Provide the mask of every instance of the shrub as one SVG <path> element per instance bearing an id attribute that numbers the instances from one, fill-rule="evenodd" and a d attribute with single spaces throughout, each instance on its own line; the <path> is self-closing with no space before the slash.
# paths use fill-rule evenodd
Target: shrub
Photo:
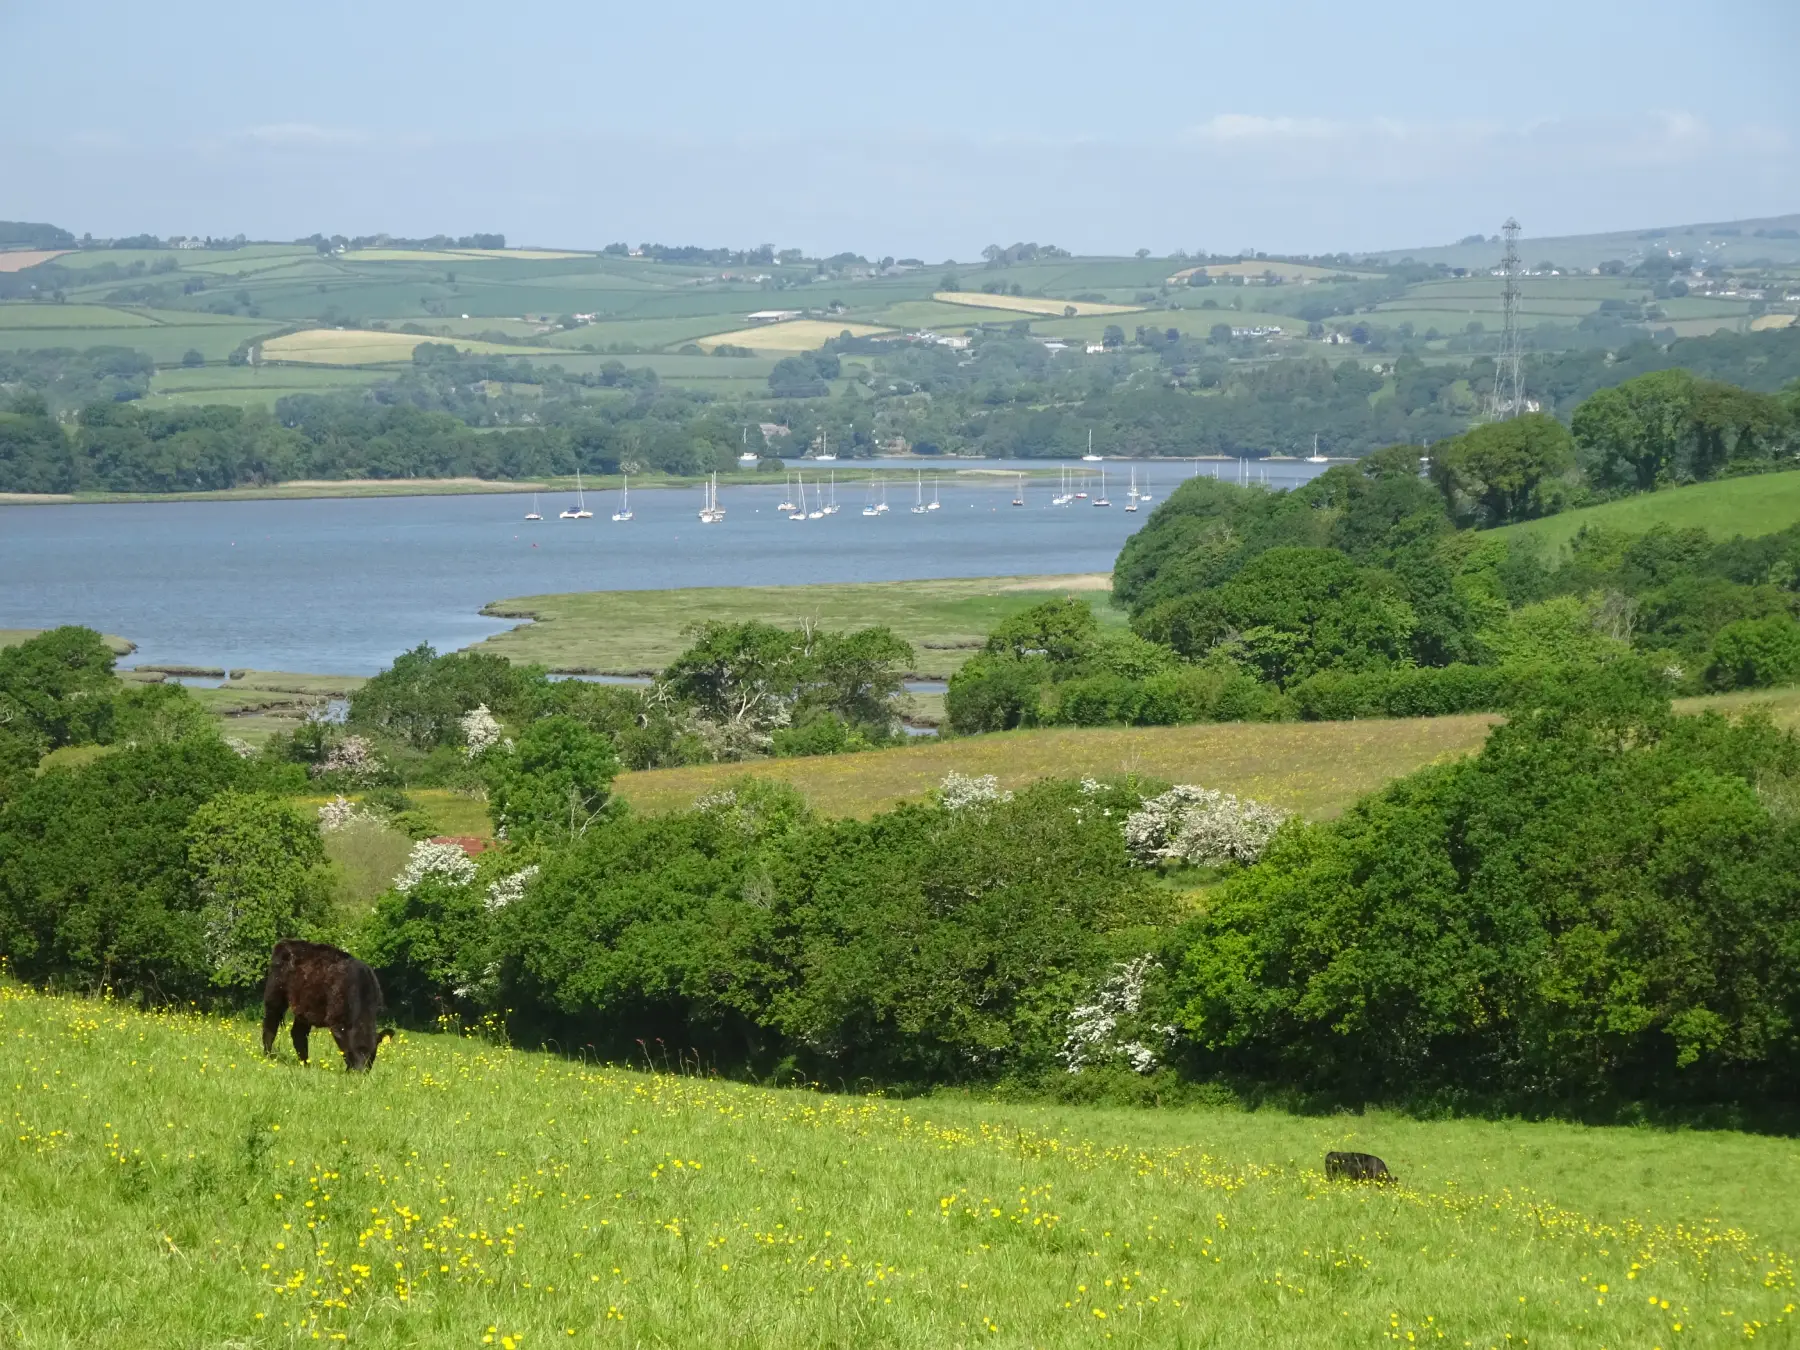
<path id="1" fill-rule="evenodd" d="M 1784 615 L 1766 618 L 1740 620 L 1723 627 L 1715 637 L 1705 676 L 1708 687 L 1721 690 L 1760 688 L 1793 683 L 1800 678 L 1800 625 Z"/>
<path id="2" fill-rule="evenodd" d="M 1178 785 L 1146 801 L 1125 820 L 1124 837 L 1127 851 L 1138 866 L 1150 866 L 1169 861 L 1204 867 L 1253 863 L 1260 857 L 1290 813 L 1247 799 L 1190 785 Z"/>
<path id="3" fill-rule="evenodd" d="M 1800 1055 L 1800 980 L 1790 954 L 1800 942 L 1800 826 L 1772 815 L 1751 781 L 1773 788 L 1800 773 L 1800 744 L 1763 721 L 1672 717 L 1636 671 L 1579 672 L 1539 684 L 1473 759 L 1422 771 L 1355 806 L 1339 823 L 1281 831 L 1261 864 L 1229 879 L 1185 935 L 1178 982 L 1184 1029 L 1213 1065 L 1360 1099 L 1457 1090 L 1551 1103 L 1615 1095 L 1640 1099 L 1791 1097 Z"/>

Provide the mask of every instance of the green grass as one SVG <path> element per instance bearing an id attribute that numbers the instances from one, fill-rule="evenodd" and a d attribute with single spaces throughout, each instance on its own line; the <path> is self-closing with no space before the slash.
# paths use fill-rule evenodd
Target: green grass
<path id="1" fill-rule="evenodd" d="M 705 765 L 621 774 L 614 789 L 637 810 L 655 812 L 681 809 L 744 773 L 793 783 L 815 809 L 831 815 L 865 817 L 903 800 L 920 798 L 952 771 L 975 775 L 992 773 L 1008 788 L 1045 778 L 1134 774 L 1231 791 L 1321 819 L 1335 817 L 1359 797 L 1425 765 L 1458 757 L 1478 749 L 1497 716 L 1477 714 L 1451 717 L 1333 722 L 1240 723 L 1158 727 L 1064 728 L 1017 731 L 938 741 L 928 739 L 893 749 L 829 756 Z M 1800 688 L 1676 700 L 1679 713 L 1713 708 L 1733 715 L 1754 708 L 1768 711 L 1778 726 L 1800 730 Z"/>
<path id="2" fill-rule="evenodd" d="M 614 789 L 636 809 L 652 812 L 679 809 L 745 773 L 792 782 L 813 807 L 829 815 L 864 817 L 935 788 L 949 772 L 997 775 L 1003 786 L 1017 787 L 1041 778 L 1136 774 L 1235 792 L 1319 818 L 1334 816 L 1359 797 L 1422 765 L 1466 754 L 1479 746 L 1494 718 L 1475 715 L 1429 719 L 1316 723 L 1214 724 L 1159 728 L 1065 728 L 1008 732 L 852 754 L 685 767 L 621 774 Z"/>
<path id="3" fill-rule="evenodd" d="M 407 863 L 414 843 L 407 835 L 378 820 L 361 819 L 324 835 L 324 849 L 334 869 L 335 899 L 341 911 L 349 916 L 359 916 L 372 908 L 377 898 L 387 891 Z"/>
<path id="4" fill-rule="evenodd" d="M 0 648 L 23 642 L 40 635 L 47 630 L 41 629 L 0 629 Z M 128 639 L 114 635 L 103 634 L 102 639 L 117 656 L 127 655 L 136 649 L 136 644 Z"/>
<path id="5" fill-rule="evenodd" d="M 686 647 L 685 630 L 705 620 L 740 622 L 754 619 L 796 628 L 809 619 L 831 630 L 885 625 L 915 647 L 915 673 L 928 678 L 947 676 L 966 660 L 1000 619 L 1070 590 L 1104 602 L 1106 577 L 1081 576 L 988 578 L 785 587 L 731 587 L 576 593 L 502 600 L 484 607 L 484 614 L 535 620 L 485 640 L 478 647 L 523 663 L 538 663 L 560 670 L 615 674 L 654 674 Z M 1102 602 L 1097 607 L 1104 621 L 1123 619 Z"/>
<path id="6" fill-rule="evenodd" d="M 1561 549 L 1586 525 L 1640 532 L 1662 523 L 1675 528 L 1700 528 L 1720 539 L 1741 535 L 1754 536 L 1773 532 L 1800 522 L 1800 470 L 1670 488 L 1498 529 L 1492 534 L 1517 539 L 1531 539 L 1551 550 Z"/>
<path id="7" fill-rule="evenodd" d="M 8 1192 L 0 1296 L 9 1338 L 33 1346 L 283 1346 L 340 1340 L 364 1346 L 1072 1346 L 1364 1347 L 1380 1343 L 1557 1347 L 1793 1343 L 1800 1147 L 1783 1138 L 1503 1122 L 1423 1122 L 1382 1113 L 1313 1118 L 1219 1108 L 1128 1110 L 996 1104 L 957 1098 L 896 1102 L 601 1067 L 445 1035 L 402 1034 L 365 1078 L 342 1074 L 328 1036 L 313 1035 L 314 1069 L 261 1057 L 256 1024 L 33 993 L 0 985 L 0 1037 L 14 1106 L 0 1152 Z M 1402 1179 L 1391 1189 L 1327 1183 L 1318 1172 L 1323 1151 L 1344 1146 L 1381 1153 Z"/>

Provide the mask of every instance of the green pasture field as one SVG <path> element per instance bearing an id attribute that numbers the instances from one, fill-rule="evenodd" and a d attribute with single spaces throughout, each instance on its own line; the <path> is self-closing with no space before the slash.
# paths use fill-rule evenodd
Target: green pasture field
<path id="1" fill-rule="evenodd" d="M 211 365 L 195 369 L 178 366 L 160 368 L 153 379 L 147 402 L 177 405 L 231 404 L 237 406 L 273 406 L 278 399 L 292 393 L 317 393 L 358 388 L 388 377 L 384 372 L 354 368 L 266 365 L 254 366 Z"/>
<path id="2" fill-rule="evenodd" d="M 7 1250 L 0 1285 L 10 1335 L 27 1345 L 274 1346 L 338 1342 L 366 1346 L 863 1346 L 1303 1346 L 1324 1350 L 1388 1343 L 1544 1347 L 1792 1343 L 1800 1149 L 1793 1140 L 1736 1133 L 1407 1118 L 1388 1112 L 1313 1117 L 1221 1107 L 1115 1109 L 1006 1103 L 949 1095 L 907 1102 L 642 1071 L 445 1034 L 402 1032 L 365 1077 L 344 1074 L 328 1035 L 312 1036 L 313 1068 L 298 1068 L 285 1037 L 266 1059 L 255 1020 L 47 994 L 0 985 L 0 1049 L 15 1098 L 0 1152 L 7 1180 Z M 1326 1181 L 1321 1156 L 1335 1147 L 1379 1152 L 1401 1179 L 1389 1188 Z"/>
<path id="3" fill-rule="evenodd" d="M 1558 550 L 1587 525 L 1640 532 L 1660 523 L 1676 528 L 1700 528 L 1719 538 L 1768 534 L 1800 522 L 1800 471 L 1787 471 L 1670 488 L 1494 530 L 1496 536 L 1535 540 L 1550 551 Z"/>
<path id="4" fill-rule="evenodd" d="M 1667 328 L 1678 337 L 1700 337 L 1723 331 L 1728 332 L 1749 332 L 1750 322 L 1747 314 L 1731 317 L 1723 316 L 1673 319 L 1666 321 L 1652 321 L 1651 326 L 1657 329 Z"/>
<path id="5" fill-rule="evenodd" d="M 1460 757 L 1478 748 L 1498 716 L 1477 714 L 1434 718 L 1022 730 L 940 741 L 923 739 L 899 748 L 828 756 L 698 766 L 624 773 L 615 782 L 615 791 L 637 810 L 657 812 L 681 809 L 745 773 L 789 782 L 822 813 L 865 818 L 902 800 L 921 798 L 953 771 L 972 775 L 993 774 L 1010 789 L 1044 778 L 1132 774 L 1205 786 L 1265 801 L 1319 820 L 1335 817 L 1361 796 L 1423 766 Z M 1734 715 L 1750 708 L 1765 710 L 1780 727 L 1800 729 L 1800 688 L 1678 700 L 1676 710 L 1689 713 L 1712 707 Z"/>
<path id="6" fill-rule="evenodd" d="M 657 673 L 688 645 L 684 634 L 699 622 L 758 620 L 796 628 L 808 620 L 833 630 L 885 625 L 915 648 L 914 675 L 942 679 L 961 666 L 999 620 L 1053 596 L 1076 593 L 1094 601 L 1103 621 L 1123 623 L 1123 616 L 1106 604 L 1110 579 L 1102 574 L 1062 577 L 1038 576 L 774 587 L 730 587 L 576 593 L 501 600 L 483 607 L 487 615 L 534 620 L 478 643 L 475 648 L 557 670 L 629 675 Z"/>
<path id="7" fill-rule="evenodd" d="M 190 349 L 200 351 L 205 360 L 223 362 L 237 346 L 265 335 L 272 327 L 266 322 L 224 321 L 188 325 L 160 324 L 123 326 L 116 328 L 85 328 L 78 331 L 38 328 L 0 329 L 0 350 L 34 350 L 63 347 L 83 349 L 99 346 L 125 346 L 142 352 L 159 365 L 177 365 Z"/>
<path id="8" fill-rule="evenodd" d="M 155 327 L 156 321 L 143 312 L 108 306 L 73 303 L 56 304 L 31 301 L 0 302 L 0 333 L 16 330 L 80 330 Z"/>

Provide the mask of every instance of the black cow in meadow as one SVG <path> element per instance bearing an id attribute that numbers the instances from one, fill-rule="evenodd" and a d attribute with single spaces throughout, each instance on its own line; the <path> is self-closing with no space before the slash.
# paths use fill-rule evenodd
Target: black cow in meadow
<path id="1" fill-rule="evenodd" d="M 1368 1153 L 1332 1151 L 1325 1154 L 1325 1171 L 1329 1179 L 1363 1182 L 1394 1183 L 1396 1179 L 1381 1158 Z"/>
<path id="2" fill-rule="evenodd" d="M 390 1029 L 377 1032 L 376 1023 L 383 1001 L 378 979 L 368 965 L 348 953 L 329 945 L 296 940 L 283 940 L 274 946 L 264 992 L 263 1042 L 266 1055 L 274 1055 L 274 1039 L 289 1008 L 293 1013 L 291 1038 L 300 1062 L 308 1062 L 308 1035 L 315 1025 L 330 1029 L 349 1071 L 365 1071 L 373 1067 L 379 1043 L 394 1034 Z"/>

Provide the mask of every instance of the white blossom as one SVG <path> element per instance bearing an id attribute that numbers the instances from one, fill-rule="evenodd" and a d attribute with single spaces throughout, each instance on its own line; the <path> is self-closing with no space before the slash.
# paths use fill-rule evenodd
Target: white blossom
<path id="1" fill-rule="evenodd" d="M 225 743 L 238 757 L 246 759 L 255 757 L 257 753 L 256 748 L 248 742 L 238 737 L 225 737 Z"/>
<path id="2" fill-rule="evenodd" d="M 409 891 L 428 875 L 442 875 L 457 885 L 465 885 L 475 878 L 476 865 L 459 845 L 426 840 L 414 845 L 405 868 L 394 880 L 394 889 L 403 892 Z"/>
<path id="3" fill-rule="evenodd" d="M 971 807 L 1012 800 L 1013 792 L 1001 790 L 996 776 L 991 774 L 975 777 L 952 771 L 942 780 L 938 790 L 938 800 L 945 810 L 955 812 Z"/>
<path id="4" fill-rule="evenodd" d="M 485 904 L 488 912 L 494 913 L 521 899 L 528 882 L 538 875 L 540 868 L 535 864 L 490 883 Z"/>
<path id="5" fill-rule="evenodd" d="M 313 767 L 313 774 L 341 773 L 354 780 L 363 780 L 375 777 L 384 767 L 370 742 L 359 735 L 347 735 L 333 745 L 325 760 Z"/>
<path id="6" fill-rule="evenodd" d="M 466 743 L 465 753 L 470 759 L 478 756 L 499 742 L 501 738 L 501 727 L 485 704 L 481 704 L 458 719 Z"/>
<path id="7" fill-rule="evenodd" d="M 328 833 L 343 829 L 361 822 L 379 820 L 375 814 L 358 806 L 339 794 L 333 799 L 318 808 L 319 828 L 321 832 Z"/>
<path id="8" fill-rule="evenodd" d="M 1147 801 L 1127 818 L 1124 829 L 1126 848 L 1138 866 L 1153 866 L 1164 860 L 1214 867 L 1230 862 L 1245 864 L 1256 862 L 1289 813 L 1248 799 L 1190 785 L 1179 785 Z"/>
<path id="9" fill-rule="evenodd" d="M 1071 1074 L 1079 1074 L 1084 1067 L 1120 1059 L 1140 1075 L 1150 1073 L 1160 1064 L 1158 1053 L 1140 1039 L 1145 1033 L 1159 1036 L 1166 1044 L 1178 1034 L 1173 1026 L 1138 1027 L 1146 978 L 1160 964 L 1149 954 L 1116 965 L 1112 974 L 1102 983 L 1091 1002 L 1078 1005 L 1069 1011 L 1064 1046 L 1057 1054 Z"/>

